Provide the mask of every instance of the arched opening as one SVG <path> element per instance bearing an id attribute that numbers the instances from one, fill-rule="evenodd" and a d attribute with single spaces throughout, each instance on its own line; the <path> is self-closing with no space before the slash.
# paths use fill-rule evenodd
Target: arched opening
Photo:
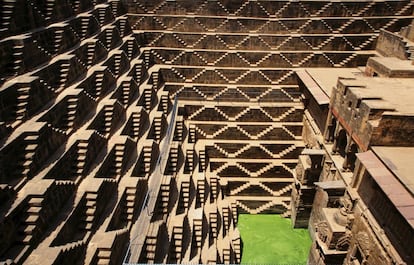
<path id="1" fill-rule="evenodd" d="M 336 146 L 335 151 L 339 153 L 342 157 L 345 157 L 346 153 L 347 141 L 347 135 L 345 130 L 343 128 L 338 134 L 338 135 L 336 139 Z"/>
<path id="2" fill-rule="evenodd" d="M 334 116 L 332 116 L 329 125 L 328 125 L 326 138 L 325 138 L 328 143 L 332 143 L 334 140 L 335 132 L 336 128 L 336 124 L 337 124 L 336 120 Z"/>
<path id="3" fill-rule="evenodd" d="M 355 143 L 351 145 L 346 155 L 346 159 L 345 159 L 343 168 L 348 170 L 352 171 L 355 169 L 356 155 L 357 151 L 358 153 L 358 147 Z"/>

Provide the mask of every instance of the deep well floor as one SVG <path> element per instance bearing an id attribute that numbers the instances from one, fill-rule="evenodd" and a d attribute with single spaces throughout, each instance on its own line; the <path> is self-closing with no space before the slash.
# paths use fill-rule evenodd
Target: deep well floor
<path id="1" fill-rule="evenodd" d="M 243 244 L 242 264 L 306 264 L 308 254 L 311 244 L 311 239 L 307 229 L 294 229 L 292 228 L 290 219 L 284 218 L 279 215 L 267 214 L 250 215 L 248 214 L 239 214 L 238 228 L 240 231 Z"/>

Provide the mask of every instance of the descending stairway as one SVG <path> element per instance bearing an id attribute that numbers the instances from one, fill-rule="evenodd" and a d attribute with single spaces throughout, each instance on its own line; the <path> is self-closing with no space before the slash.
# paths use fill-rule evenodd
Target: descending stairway
<path id="1" fill-rule="evenodd" d="M 34 233 L 36 233 L 36 227 L 37 227 L 40 215 L 40 211 L 42 210 L 42 204 L 43 198 L 41 197 L 33 197 L 29 198 L 28 203 L 27 202 L 28 207 L 26 211 L 26 216 L 23 221 L 20 225 L 18 229 L 19 236 L 15 239 L 21 244 L 26 245 L 32 244 L 31 243 Z"/>
<path id="2" fill-rule="evenodd" d="M 17 120 L 23 120 L 25 117 L 27 111 L 27 107 L 30 95 L 30 87 L 20 87 L 18 90 L 17 104 L 16 119 Z"/>
<path id="3" fill-rule="evenodd" d="M 295 72 L 299 67 L 363 67 L 370 56 L 380 56 L 373 49 L 381 30 L 396 32 L 412 22 L 414 1 L 363 1 L 353 9 L 340 1 L 222 1 L 116 0 L 30 1 L 2 0 L 0 10 L 0 110 L 1 120 L 0 159 L 6 170 L 0 172 L 0 184 L 14 192 L 1 207 L 0 234 L 16 243 L 22 251 L 10 246 L 0 249 L 0 264 L 8 258 L 18 264 L 35 264 L 40 259 L 46 264 L 63 264 L 179 263 L 183 264 L 216 263 L 240 263 L 242 250 L 237 225 L 238 213 L 281 213 L 287 218 L 291 212 L 289 202 L 297 158 L 304 146 L 302 135 L 304 103 Z M 59 204 L 60 212 L 49 217 L 51 231 L 39 226 L 51 200 Z M 59 189 L 57 197 L 41 197 L 33 193 L 52 185 L 68 185 L 70 193 Z M 2 221 L 12 219 L 10 213 L 20 211 L 22 218 L 17 224 L 17 237 L 11 224 Z M 407 47 L 407 55 L 413 60 L 413 47 Z M 42 237 L 37 237 L 38 231 L 48 230 Z M 74 182 L 64 184 L 60 181 L 68 179 Z M 128 145 L 118 139 L 127 139 Z"/>
<path id="4" fill-rule="evenodd" d="M 87 150 L 88 146 L 88 142 L 86 141 L 80 141 L 78 144 L 77 155 L 75 169 L 75 175 L 78 176 L 82 176 L 83 173 L 86 165 L 85 161 L 86 161 Z"/>
<path id="5" fill-rule="evenodd" d="M 172 251 L 173 259 L 177 261 L 181 260 L 183 248 L 182 250 L 183 231 L 183 228 L 179 226 L 175 226 L 173 229 L 172 240 L 172 244 L 173 248 Z"/>
<path id="6" fill-rule="evenodd" d="M 85 201 L 86 199 L 85 207 L 85 211 L 82 218 L 79 223 L 79 229 L 82 230 L 91 231 L 94 225 L 95 214 L 96 206 L 96 202 L 98 195 L 97 193 L 93 192 L 87 192 L 85 195 Z"/>
<path id="7" fill-rule="evenodd" d="M 69 98 L 67 101 L 67 117 L 65 129 L 68 130 L 72 129 L 74 126 L 74 124 L 76 116 L 77 107 L 78 99 L 74 97 L 73 98 Z"/>
<path id="8" fill-rule="evenodd" d="M 114 106 L 112 105 L 106 105 L 103 110 L 103 116 L 104 114 L 103 121 L 103 125 L 101 130 L 99 131 L 104 134 L 108 134 L 111 132 L 112 122 L 112 118 L 114 110 Z"/>
<path id="9" fill-rule="evenodd" d="M 127 212 L 126 210 L 127 216 L 127 221 L 132 223 L 134 211 L 135 205 L 136 192 L 136 188 L 130 187 L 129 186 L 126 190 L 126 202 Z"/>
<path id="10" fill-rule="evenodd" d="M 32 163 L 36 150 L 38 146 L 38 135 L 33 134 L 31 135 L 27 135 L 24 139 L 24 140 L 26 144 L 24 151 L 24 159 L 22 162 L 23 172 L 22 170 L 22 175 L 25 176 L 29 175 L 30 170 L 30 166 Z"/>

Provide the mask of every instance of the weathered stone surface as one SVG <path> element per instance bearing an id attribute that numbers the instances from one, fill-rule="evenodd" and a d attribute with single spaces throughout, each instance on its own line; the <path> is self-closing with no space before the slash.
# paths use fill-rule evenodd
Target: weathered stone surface
<path id="1" fill-rule="evenodd" d="M 360 167 L 355 152 L 367 150 L 371 145 L 411 145 L 411 118 L 408 107 L 395 100 L 399 93 L 389 92 L 378 102 L 360 95 L 361 91 L 381 89 L 373 85 L 383 82 L 390 86 L 402 85 L 401 94 L 410 89 L 403 81 L 371 81 L 359 77 L 361 70 L 342 68 L 365 66 L 369 57 L 379 54 L 374 49 L 378 39 L 381 53 L 411 59 L 412 51 L 405 44 L 413 40 L 410 26 L 414 5 L 412 1 L 180 1 L 129 1 L 109 0 L 39 1 L 5 0 L 1 4 L 0 45 L 0 251 L 0 262 L 23 264 L 118 264 L 123 262 L 160 263 L 240 263 L 242 243 L 237 228 L 237 212 L 282 214 L 292 219 L 297 227 L 309 226 L 315 241 L 309 260 L 318 264 L 355 259 L 355 250 L 347 247 L 362 243 L 366 233 L 373 242 L 387 240 L 368 230 L 372 222 L 358 220 L 359 194 L 348 187 L 355 179 L 349 171 Z M 368 63 L 365 73 L 391 77 L 396 74 L 411 77 L 391 64 L 383 63 L 383 68 Z M 400 259 L 375 243 L 381 255 L 370 258 L 369 262 Z M 328 219 L 327 241 L 318 241 L 319 223 Z M 353 86 L 363 79 L 363 89 Z M 324 249 L 322 260 L 317 245 Z M 360 117 L 353 116 L 359 107 Z M 395 96 L 391 104 L 386 98 Z"/>

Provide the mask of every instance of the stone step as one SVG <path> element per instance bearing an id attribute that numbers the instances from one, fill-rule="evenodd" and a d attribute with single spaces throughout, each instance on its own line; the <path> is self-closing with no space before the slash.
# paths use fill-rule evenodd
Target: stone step
<path id="1" fill-rule="evenodd" d="M 25 218 L 24 223 L 27 224 L 32 225 L 36 225 L 37 221 L 38 221 L 39 217 L 38 215 L 29 215 L 29 216 Z"/>
<path id="2" fill-rule="evenodd" d="M 26 235 L 32 235 L 33 232 L 36 227 L 36 225 L 26 225 L 28 226 L 23 226 L 22 229 L 24 230 L 20 231 Z"/>

